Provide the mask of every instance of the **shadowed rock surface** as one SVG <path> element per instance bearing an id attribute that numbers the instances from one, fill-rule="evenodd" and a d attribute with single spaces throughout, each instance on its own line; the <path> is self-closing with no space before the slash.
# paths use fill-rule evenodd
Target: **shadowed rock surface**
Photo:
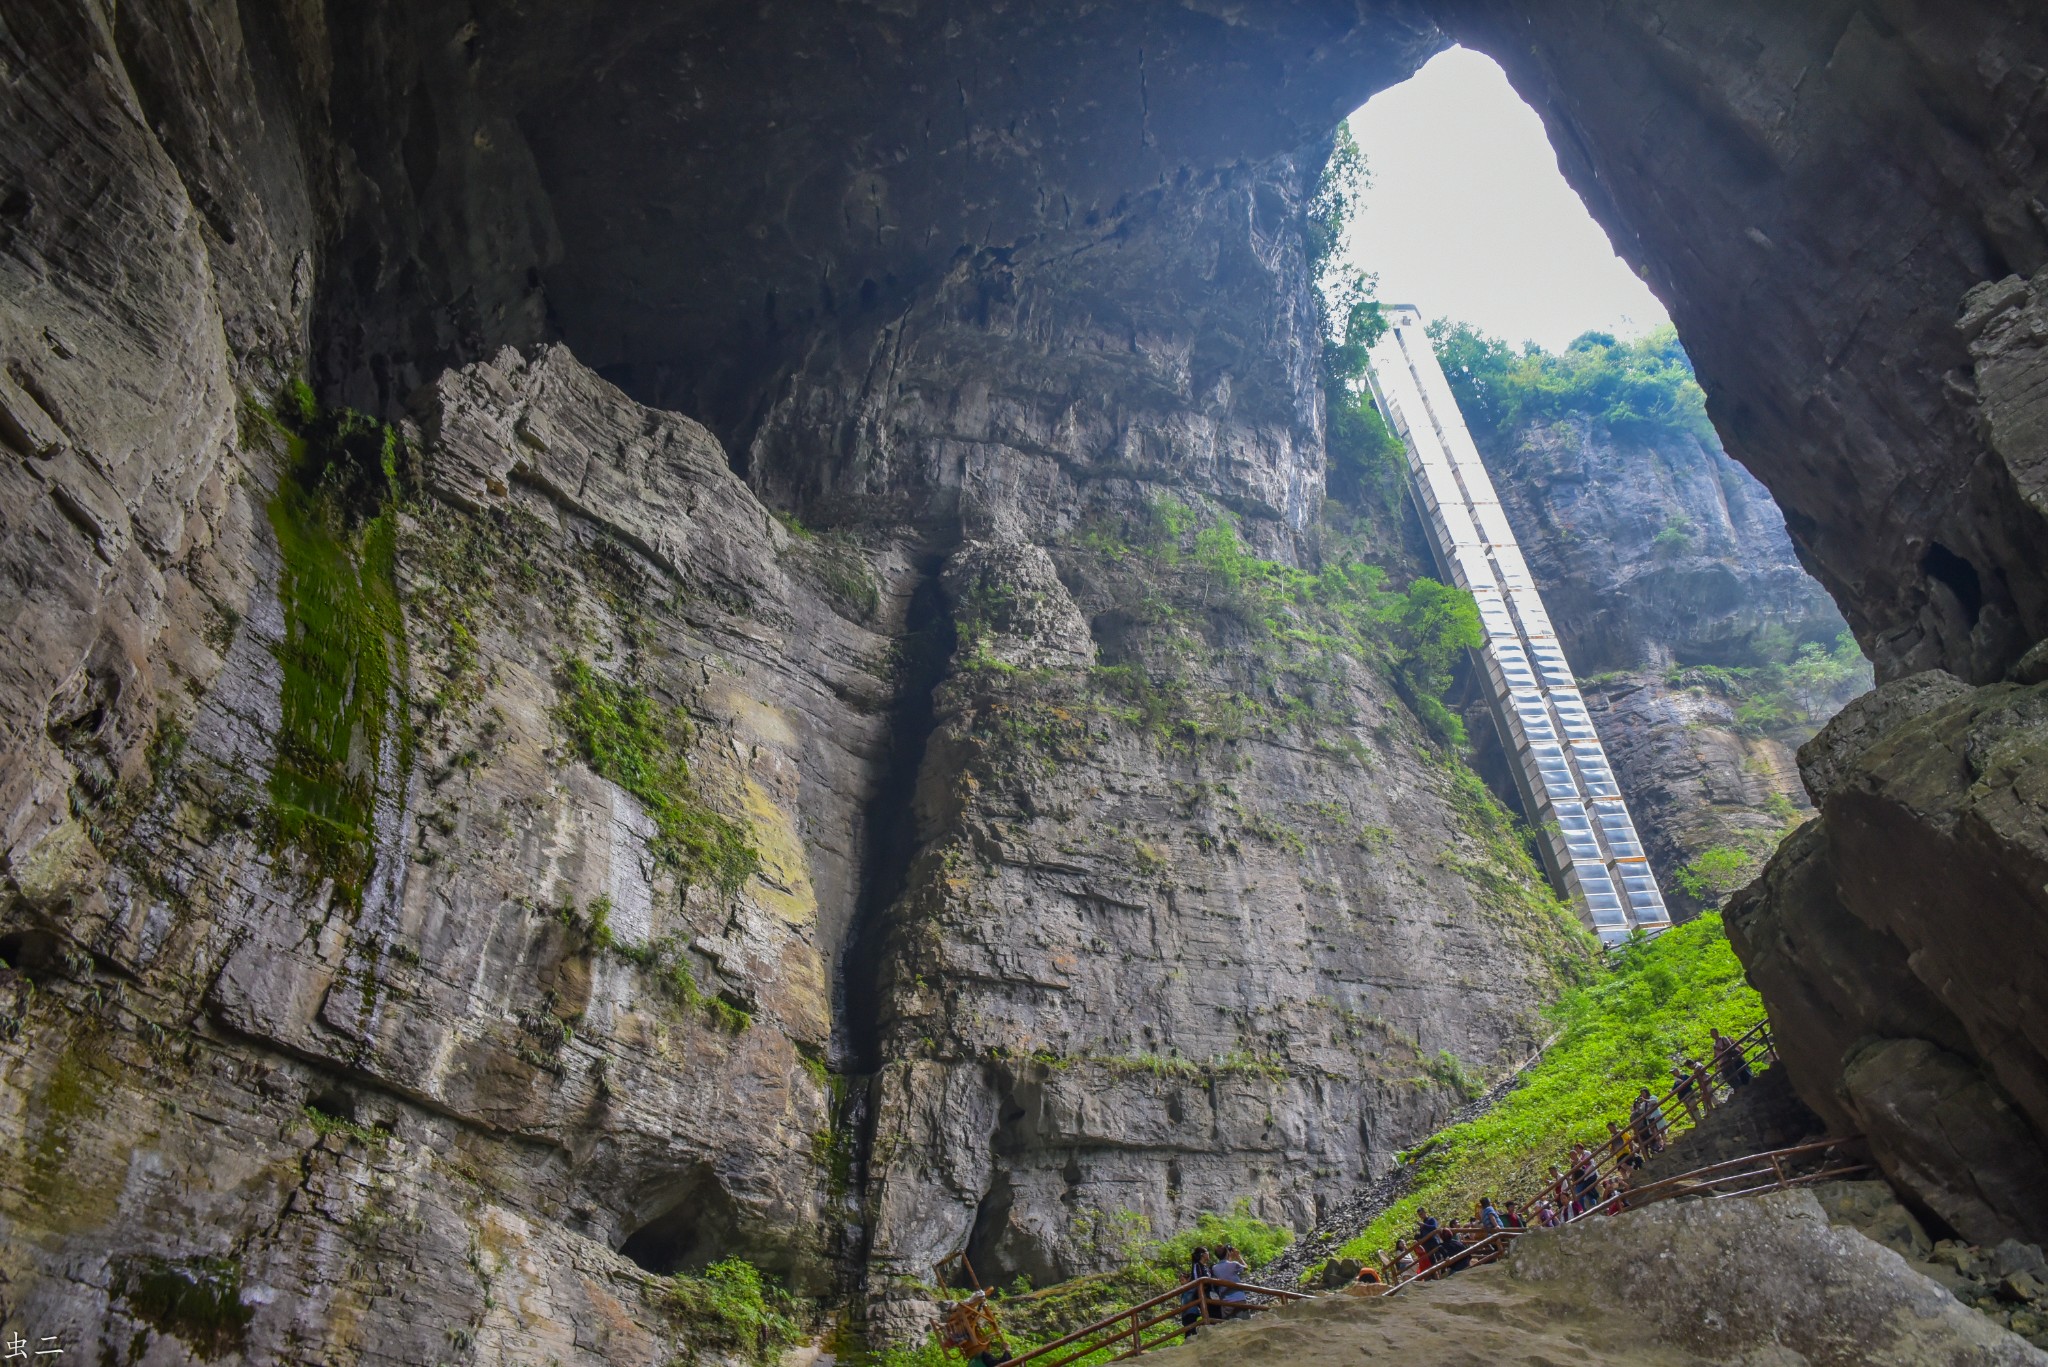
<path id="1" fill-rule="evenodd" d="M 1804 1095 L 1835 1126 L 1865 1133 L 1885 1164 L 1928 1212 L 1973 1242 L 2031 1236 L 2048 1222 L 2048 1168 L 2038 1136 L 2048 1123 L 2048 1052 L 2039 1036 L 2038 906 L 2048 881 L 2041 784 L 2048 688 L 2005 684 L 1973 690 L 1946 675 L 1928 674 L 1893 682 L 1851 705 L 1800 752 L 1822 818 L 1794 834 L 1759 880 L 1730 903 L 1730 935 L 1770 1007 L 1786 1061 Z"/>

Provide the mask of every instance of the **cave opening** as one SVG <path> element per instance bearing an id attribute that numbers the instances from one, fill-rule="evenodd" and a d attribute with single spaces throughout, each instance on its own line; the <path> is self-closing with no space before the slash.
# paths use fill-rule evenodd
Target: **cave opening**
<path id="1" fill-rule="evenodd" d="M 1963 612 L 1967 625 L 1974 627 L 1982 614 L 1985 596 L 1981 577 L 1972 563 L 1942 543 L 1931 541 L 1922 558 L 1922 568 L 1931 580 L 1948 588 L 1954 595 Z"/>
<path id="2" fill-rule="evenodd" d="M 60 974 L 63 967 L 62 943 L 56 935 L 42 930 L 26 930 L 0 935 L 0 968 L 10 969 L 34 983 L 46 982 Z"/>
<path id="3" fill-rule="evenodd" d="M 710 1264 L 735 1253 L 753 1253 L 742 1247 L 740 1212 L 737 1205 L 709 1168 L 694 1168 L 661 1191 L 647 1204 L 651 1212 L 620 1241 L 617 1252 L 655 1276 L 699 1273 Z"/>

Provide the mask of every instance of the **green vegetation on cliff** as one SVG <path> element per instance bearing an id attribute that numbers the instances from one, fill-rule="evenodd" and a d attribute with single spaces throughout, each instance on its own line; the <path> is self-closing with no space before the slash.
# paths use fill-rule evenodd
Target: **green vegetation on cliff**
<path id="1" fill-rule="evenodd" d="M 1404 468 L 1401 447 L 1372 402 L 1365 380 L 1369 351 L 1388 326 L 1376 294 L 1376 279 L 1341 259 L 1341 243 L 1369 180 L 1364 155 L 1342 124 L 1306 215 L 1306 236 L 1323 328 L 1320 363 L 1324 408 L 1328 482 L 1332 495 L 1390 531 L 1400 502 Z"/>
<path id="2" fill-rule="evenodd" d="M 1381 668 L 1437 739 L 1457 749 L 1466 741 L 1462 721 L 1442 703 L 1459 657 L 1483 638 L 1471 595 L 1423 576 L 1394 590 L 1383 567 L 1349 556 L 1343 538 L 1330 537 L 1331 553 L 1314 572 L 1255 555 L 1242 538 L 1236 519 L 1220 509 L 1204 513 L 1168 495 L 1119 524 L 1099 519 L 1089 524 L 1075 544 L 1107 561 L 1142 568 L 1149 589 L 1136 596 L 1137 614 L 1150 624 L 1202 635 L 1225 617 L 1245 639 L 1227 648 L 1235 655 L 1247 644 L 1261 671 L 1256 690 L 1234 700 L 1245 719 L 1323 726 L 1356 719 L 1338 710 L 1346 658 Z M 1163 658 L 1144 666 L 1108 665 L 1097 674 L 1139 710 L 1146 725 L 1170 736 L 1200 737 L 1204 729 L 1171 660 Z M 1208 726 L 1227 726 L 1230 717 L 1209 717 Z"/>
<path id="3" fill-rule="evenodd" d="M 1464 1219 L 1481 1196 L 1510 1200 L 1539 1186 L 1546 1168 L 1574 1141 L 1604 1142 L 1606 1120 L 1625 1121 L 1637 1089 L 1666 1090 L 1674 1052 L 1704 1055 L 1711 1027 L 1727 1033 L 1746 1029 L 1763 1015 L 1762 1001 L 1747 983 L 1717 914 L 1709 913 L 1648 943 L 1632 944 L 1592 984 L 1571 990 L 1547 1013 L 1562 1033 L 1514 1089 L 1483 1115 L 1439 1132 L 1406 1155 L 1415 1166 L 1411 1192 L 1340 1250 L 1344 1257 L 1369 1257 L 1412 1229 L 1418 1207 Z"/>
<path id="4" fill-rule="evenodd" d="M 803 1339 L 800 1305 L 786 1289 L 764 1280 L 759 1270 L 743 1259 L 732 1257 L 712 1263 L 699 1274 L 679 1273 L 650 1284 L 649 1293 L 669 1319 L 689 1340 L 683 1362 L 708 1357 L 723 1361 L 771 1362 Z"/>
<path id="5" fill-rule="evenodd" d="M 684 753 L 689 740 L 687 724 L 677 711 L 661 712 L 647 692 L 635 683 L 615 681 L 597 673 L 587 661 L 574 657 L 563 662 L 563 698 L 556 716 L 593 769 L 638 798 L 657 827 L 653 851 L 686 878 L 704 877 L 727 894 L 735 892 L 760 868 L 760 857 L 743 826 L 706 805 L 694 786 Z"/>
<path id="6" fill-rule="evenodd" d="M 1805 738 L 1849 700 L 1872 686 L 1872 668 L 1852 636 L 1843 631 L 1830 646 L 1811 641 L 1796 644 L 1782 627 L 1759 631 L 1750 643 L 1751 664 L 1742 666 L 1674 665 L 1667 676 L 1668 684 L 1720 694 L 1735 703 L 1737 728 L 1749 735 L 1778 735 L 1795 743 Z"/>
<path id="7" fill-rule="evenodd" d="M 394 568 L 400 444 L 392 428 L 351 410 L 322 410 L 303 382 L 289 388 L 273 413 L 251 409 L 259 430 L 282 438 L 287 459 L 267 511 L 282 563 L 278 591 L 285 629 L 275 652 L 282 671 L 281 714 L 266 823 L 274 850 L 296 849 L 310 880 L 331 879 L 337 898 L 358 907 L 375 862 L 377 804 L 402 802 L 412 756 L 412 730 L 405 700 L 405 643 Z"/>
<path id="8" fill-rule="evenodd" d="M 1709 443 L 1717 441 L 1689 360 L 1673 328 L 1664 326 L 1633 342 L 1621 342 L 1608 333 L 1587 332 L 1576 339 L 1560 354 L 1529 344 L 1518 353 L 1501 340 L 1485 336 L 1467 324 L 1440 320 L 1431 324 L 1428 331 L 1467 423 L 1478 432 L 1506 433 L 1529 421 L 1581 415 L 1593 418 L 1621 436 L 1647 437 L 1662 433 L 1688 435 Z"/>

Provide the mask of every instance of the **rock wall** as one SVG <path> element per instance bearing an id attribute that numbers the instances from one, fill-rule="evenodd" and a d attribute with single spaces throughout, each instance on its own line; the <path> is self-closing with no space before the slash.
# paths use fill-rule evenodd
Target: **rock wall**
<path id="1" fill-rule="evenodd" d="M 385 85 L 339 87 L 342 68 L 422 83 L 406 157 L 454 157 L 447 110 L 484 99 L 435 52 L 299 15 L 260 35 L 215 12 L 161 25 L 142 7 L 115 29 L 58 6 L 9 26 L 51 84 L 9 107 L 44 150 L 11 221 L 4 435 L 24 485 L 7 505 L 12 620 L 32 645 L 12 666 L 0 1048 L 6 1074 L 0 1276 L 6 1326 L 127 1360 L 648 1360 L 718 1347 L 703 1316 L 661 1278 L 734 1254 L 825 1303 L 869 1287 L 886 1331 L 915 1326 L 933 1262 L 969 1245 L 988 1270 L 1051 1277 L 1100 1266 L 1141 1219 L 1162 1231 L 1237 1200 L 1298 1225 L 1535 1045 L 1540 1004 L 1585 952 L 1483 793 L 1427 741 L 1370 654 L 1302 656 L 1187 566 L 1169 575 L 1111 543 L 1168 500 L 1277 564 L 1313 565 L 1324 498 L 1315 327 L 1300 220 L 1315 154 L 1189 175 L 1118 207 L 1064 242 L 970 253 L 915 302 L 818 331 L 735 462 L 703 425 L 635 403 L 557 343 L 490 349 L 537 326 L 513 291 L 431 319 L 387 311 L 533 248 L 443 207 L 448 167 L 391 184 L 371 128 L 337 181 L 330 135 Z M 393 436 L 332 404 L 400 389 L 423 377 Z M 140 207 L 132 220 L 101 216 L 69 165 L 91 166 Z M 309 353 L 332 380 L 321 402 L 284 382 Z M 247 103 L 177 77 L 219 64 Z M 272 100 L 295 69 L 335 80 Z M 1154 675 L 1176 685 L 1163 713 L 1142 701 Z M 517 183 L 472 169 L 478 196 Z"/>
<path id="2" fill-rule="evenodd" d="M 2028 1235 L 2044 1227 L 2048 1173 L 2043 1052 L 2032 1007 L 2041 969 L 2033 931 L 2043 887 L 2039 784 L 2044 686 L 2039 682 L 1972 689 L 1952 676 L 1931 672 L 1892 682 L 1852 704 L 1800 752 L 1802 770 L 1822 815 L 1788 841 L 1763 875 L 1730 904 L 1730 934 L 1770 1007 L 1787 1065 L 1806 1099 L 1837 1129 L 1864 1133 L 1884 1165 L 1924 1211 L 1974 1243 Z"/>
<path id="3" fill-rule="evenodd" d="M 1935 1077 L 1947 1114 L 2021 1153 L 2039 1125 L 2024 1037 L 2043 880 L 2027 865 L 2020 695 L 1990 683 L 2044 631 L 2029 294 L 1967 288 L 2039 268 L 2039 17 L 2017 8 L 1565 6 L 1041 6 L 969 16 L 907 7 L 429 4 L 404 7 L 24 0 L 0 27 L 0 602 L 12 645 L 0 667 L 1 1275 L 9 1327 L 139 1358 L 662 1361 L 706 1331 L 651 1275 L 738 1251 L 811 1291 L 870 1264 L 893 1326 L 915 1309 L 900 1280 L 965 1241 L 1008 1269 L 1084 1268 L 1133 1214 L 1161 1223 L 1249 1188 L 1259 1211 L 1299 1221 L 1532 1040 L 1535 1006 L 1575 952 L 1484 799 L 1424 744 L 1370 650 L 1334 659 L 1133 535 L 1166 493 L 1279 566 L 1317 563 L 1321 447 L 1299 223 L 1306 145 L 1456 32 L 1498 53 L 1547 110 L 1572 174 L 1674 306 L 1731 445 L 1786 505 L 1793 537 L 1890 675 L 1937 663 L 1987 687 L 1967 715 L 1910 742 L 1994 776 L 1980 792 L 1924 791 L 1874 767 L 1805 841 L 1848 842 L 1865 816 L 1956 886 L 1968 876 L 1991 938 L 1938 944 L 1948 905 L 1901 876 L 1894 910 L 1840 872 L 1784 907 L 1788 934 L 1832 934 L 1830 894 L 1886 949 L 1863 963 L 1939 1004 L 1886 1034 L 1868 997 L 1833 997 L 1837 1035 L 1899 1041 L 1858 1105 L 1900 1117 L 1892 1165 L 1953 1186 L 1957 1159 L 1927 1143 L 1896 1079 Z M 1776 1011 L 1831 993 L 1826 945 L 1773 980 Z M 411 439 L 388 454 L 343 403 L 395 420 L 424 385 Z M 1843 1065 L 1823 1050 L 1805 1088 L 1821 1098 Z"/>
<path id="4" fill-rule="evenodd" d="M 1770 494 L 1713 441 L 1674 431 L 1620 434 L 1590 415 L 1527 423 L 1513 432 L 1483 434 L 1482 453 L 1580 683 L 1669 903 L 1681 918 L 1719 900 L 1717 892 L 1689 893 L 1674 875 L 1709 850 L 1739 852 L 1755 869 L 1810 806 L 1792 754 L 1850 694 L 1868 686 L 1868 670 L 1835 681 L 1830 689 L 1776 690 L 1788 705 L 1781 715 L 1741 715 L 1744 691 L 1761 694 L 1800 644 L 1831 645 L 1848 627 L 1823 589 L 1800 565 Z M 1475 718 L 1474 735 L 1489 736 L 1483 721 Z"/>

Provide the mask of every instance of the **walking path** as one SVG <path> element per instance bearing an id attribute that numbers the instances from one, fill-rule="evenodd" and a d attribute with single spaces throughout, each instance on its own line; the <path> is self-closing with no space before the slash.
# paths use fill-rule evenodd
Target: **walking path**
<path id="1" fill-rule="evenodd" d="M 1630 1185 L 1644 1158 L 1668 1148 L 1672 1140 L 1728 1101 L 1776 1058 L 1767 1021 L 1721 1042 L 1709 1069 L 1690 1070 L 1669 1091 L 1636 1106 L 1628 1123 L 1597 1149 L 1575 1144 L 1554 1179 L 1499 1207 L 1507 1226 L 1439 1225 L 1427 1232 L 1436 1255 L 1419 1246 L 1410 1260 L 1384 1260 L 1376 1271 L 1383 1294 L 1394 1295 L 1415 1283 L 1496 1260 L 1513 1240 L 1533 1229 L 1523 1212 L 1544 1212 L 1546 1225 L 1565 1225 L 1687 1196 L 1716 1198 L 1747 1195 L 1861 1173 L 1866 1168 L 1841 1156 L 1844 1140 L 1828 1139 L 1741 1157 L 1652 1182 Z M 1307 1296 L 1298 1290 L 1211 1277 L 1193 1280 L 1011 1358 L 984 1291 L 952 1305 L 936 1330 L 941 1342 L 986 1367 L 1067 1367 L 1119 1360 L 1188 1338 L 1191 1326 L 1250 1315 Z"/>

